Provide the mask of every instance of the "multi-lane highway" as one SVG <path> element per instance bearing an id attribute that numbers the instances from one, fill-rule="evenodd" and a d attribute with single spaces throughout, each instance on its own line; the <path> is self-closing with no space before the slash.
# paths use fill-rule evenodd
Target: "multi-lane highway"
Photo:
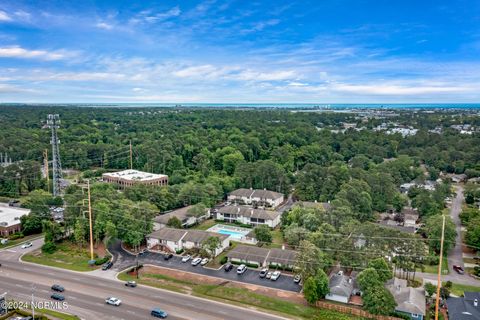
<path id="1" fill-rule="evenodd" d="M 63 311 L 77 315 L 83 319 L 149 319 L 151 308 L 158 307 L 169 312 L 169 319 L 194 319 L 217 320 L 230 319 L 234 320 L 255 319 L 263 320 L 286 319 L 277 316 L 245 308 L 230 305 L 164 290 L 141 286 L 134 288 L 127 288 L 123 282 L 98 277 L 94 275 L 47 267 L 19 262 L 18 258 L 26 251 L 17 247 L 0 251 L 0 293 L 7 292 L 9 296 L 21 301 L 31 301 L 32 283 L 35 288 L 34 294 L 36 301 L 51 301 L 50 296 L 52 292 L 50 288 L 52 284 L 57 283 L 65 287 L 64 295 L 68 304 L 68 310 Z M 118 307 L 106 305 L 104 299 L 110 296 L 114 296 L 122 300 L 122 305 Z M 33 249 L 38 248 L 40 241 L 35 241 Z"/>

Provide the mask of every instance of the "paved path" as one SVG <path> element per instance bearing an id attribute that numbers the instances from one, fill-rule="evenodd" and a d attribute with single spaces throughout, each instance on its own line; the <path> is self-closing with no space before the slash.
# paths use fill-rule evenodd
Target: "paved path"
<path id="1" fill-rule="evenodd" d="M 458 265 L 463 268 L 464 266 L 462 250 L 462 243 L 461 222 L 459 216 L 461 212 L 462 208 L 462 204 L 464 199 L 462 186 L 456 186 L 456 196 L 452 201 L 452 205 L 450 210 L 450 214 L 454 223 L 455 223 L 457 234 L 455 246 L 448 254 L 448 262 L 451 275 L 457 274 L 458 278 L 464 277 L 456 273 L 453 269 L 453 265 Z"/>

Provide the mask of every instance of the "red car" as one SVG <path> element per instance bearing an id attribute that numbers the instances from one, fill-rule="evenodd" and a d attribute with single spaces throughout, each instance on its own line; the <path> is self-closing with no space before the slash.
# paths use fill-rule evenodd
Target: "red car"
<path id="1" fill-rule="evenodd" d="M 464 269 L 461 267 L 457 265 L 454 265 L 453 268 L 456 272 L 463 275 L 464 273 Z"/>

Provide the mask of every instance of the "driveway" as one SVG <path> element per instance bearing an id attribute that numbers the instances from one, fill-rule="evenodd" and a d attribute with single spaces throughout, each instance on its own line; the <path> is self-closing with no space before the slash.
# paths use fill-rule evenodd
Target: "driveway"
<path id="1" fill-rule="evenodd" d="M 452 202 L 450 214 L 454 223 L 455 223 L 457 234 L 455 246 L 448 254 L 448 262 L 450 271 L 450 275 L 456 278 L 455 275 L 459 278 L 464 278 L 464 276 L 456 273 L 453 269 L 453 265 L 458 265 L 463 268 L 464 266 L 462 248 L 462 243 L 461 222 L 459 216 L 461 212 L 462 208 L 462 204 L 464 199 L 463 193 L 463 189 L 461 186 L 457 186 L 456 191 L 456 195 Z"/>
<path id="2" fill-rule="evenodd" d="M 162 267 L 178 270 L 190 272 L 202 275 L 220 278 L 229 281 L 234 281 L 246 283 L 294 292 L 300 292 L 301 286 L 295 283 L 292 276 L 282 274 L 278 280 L 274 281 L 260 278 L 258 270 L 249 269 L 242 275 L 237 275 L 235 268 L 229 272 L 225 272 L 223 268 L 219 270 L 203 267 L 199 265 L 195 266 L 191 266 L 191 260 L 186 263 L 181 262 L 181 256 L 175 256 L 169 260 L 165 261 L 162 254 L 149 252 L 139 257 L 139 264 L 149 264 Z M 120 242 L 116 242 L 115 244 L 109 247 L 109 251 L 114 255 L 114 270 L 121 271 L 136 265 L 136 257 L 127 252 L 121 248 Z"/>

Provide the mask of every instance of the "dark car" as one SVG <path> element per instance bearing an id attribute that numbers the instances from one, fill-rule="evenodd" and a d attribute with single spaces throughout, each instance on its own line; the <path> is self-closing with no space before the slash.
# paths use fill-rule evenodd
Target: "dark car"
<path id="1" fill-rule="evenodd" d="M 110 262 L 105 263 L 102 268 L 103 271 L 104 269 L 104 271 L 109 269 L 113 266 L 113 262 L 109 261 Z"/>
<path id="2" fill-rule="evenodd" d="M 66 298 L 62 295 L 58 293 L 53 293 L 51 296 L 52 299 L 60 301 L 64 301 L 65 299 Z"/>
<path id="3" fill-rule="evenodd" d="M 159 308 L 156 308 L 151 311 L 151 315 L 154 317 L 162 318 L 166 318 L 168 316 L 167 312 L 164 311 Z"/>
<path id="4" fill-rule="evenodd" d="M 233 269 L 233 265 L 230 263 L 226 263 L 228 264 L 225 264 L 224 268 L 225 272 L 228 272 Z"/>
<path id="5" fill-rule="evenodd" d="M 464 270 L 461 266 L 455 265 L 454 264 L 453 268 L 457 273 L 462 275 L 464 274 Z"/>
<path id="6" fill-rule="evenodd" d="M 142 256 L 148 253 L 148 250 L 146 249 L 144 249 L 137 254 L 140 256 Z"/>
<path id="7" fill-rule="evenodd" d="M 168 260 L 172 258 L 173 256 L 173 254 L 171 253 L 166 254 L 164 256 L 164 260 Z"/>
<path id="8" fill-rule="evenodd" d="M 60 292 L 64 292 L 65 291 L 64 287 L 61 286 L 57 284 L 53 284 L 55 285 L 52 285 L 51 289 L 54 291 Z"/>

